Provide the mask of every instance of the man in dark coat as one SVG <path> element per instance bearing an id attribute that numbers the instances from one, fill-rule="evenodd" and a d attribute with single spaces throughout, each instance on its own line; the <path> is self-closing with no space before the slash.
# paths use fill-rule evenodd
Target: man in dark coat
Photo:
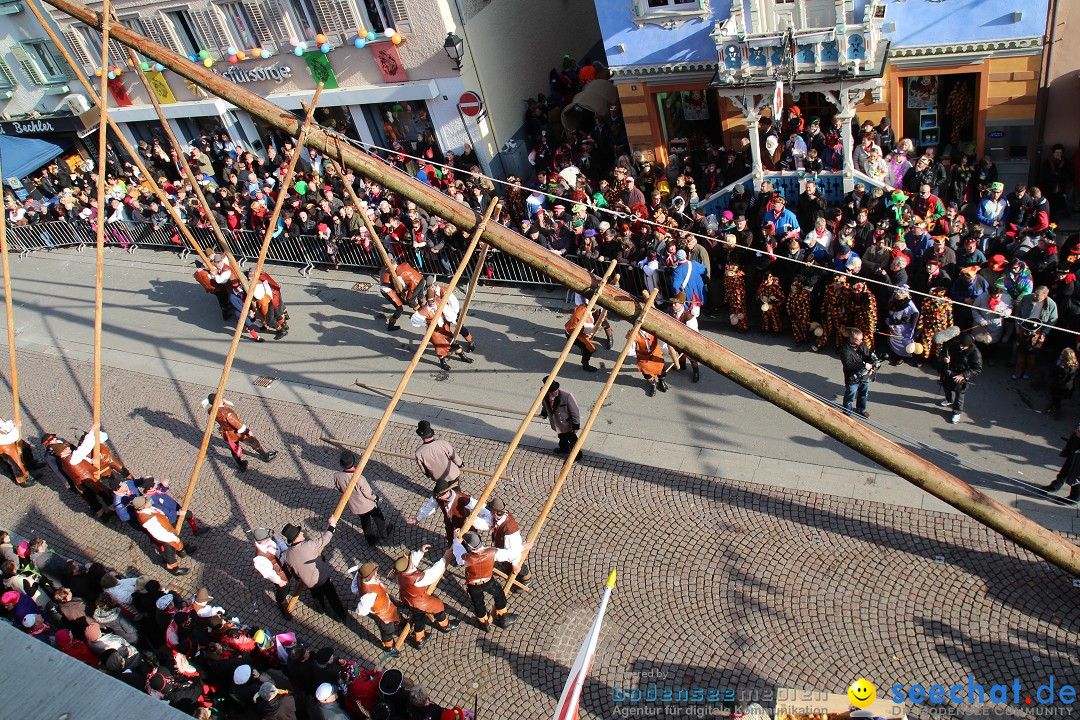
<path id="1" fill-rule="evenodd" d="M 281 534 L 290 545 L 283 557 L 283 564 L 287 565 L 294 576 L 298 577 L 303 587 L 308 587 L 319 604 L 321 610 L 325 612 L 327 603 L 341 622 L 347 623 L 348 616 L 336 592 L 331 575 L 331 568 L 323 556 L 323 551 L 332 539 L 337 523 L 331 519 L 326 530 L 317 538 L 307 539 L 300 528 L 291 524 L 285 526 Z"/>
<path id="2" fill-rule="evenodd" d="M 1058 454 L 1065 459 L 1054 481 L 1042 489 L 1052 493 L 1057 491 L 1067 484 L 1070 488 L 1068 499 L 1075 502 L 1080 500 L 1080 423 L 1067 439 L 1066 445 Z"/>
<path id="3" fill-rule="evenodd" d="M 949 422 L 955 424 L 959 421 L 965 397 L 970 381 L 982 371 L 983 363 L 981 355 L 970 333 L 963 333 L 955 340 L 948 342 L 943 349 L 942 358 L 941 383 L 945 393 L 945 399 L 939 402 L 939 406 L 953 408 Z"/>

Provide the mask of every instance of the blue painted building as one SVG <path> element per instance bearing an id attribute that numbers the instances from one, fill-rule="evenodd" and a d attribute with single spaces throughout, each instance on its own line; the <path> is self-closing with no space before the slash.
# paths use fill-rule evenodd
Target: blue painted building
<path id="1" fill-rule="evenodd" d="M 760 118 L 771 115 L 777 78 L 784 79 L 783 106 L 799 105 L 804 117 L 856 117 L 876 121 L 889 116 L 899 137 L 910 137 L 918 147 L 935 146 L 944 157 L 963 152 L 973 156 L 992 155 L 1005 179 L 1025 177 L 1034 137 L 1034 120 L 1047 17 L 1047 0 L 595 0 L 607 57 L 617 85 L 632 149 L 661 162 L 687 145 L 711 144 L 737 148 Z"/>

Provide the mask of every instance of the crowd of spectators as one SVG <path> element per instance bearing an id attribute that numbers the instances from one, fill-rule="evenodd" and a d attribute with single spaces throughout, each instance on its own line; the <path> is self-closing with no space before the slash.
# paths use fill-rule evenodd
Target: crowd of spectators
<path id="1" fill-rule="evenodd" d="M 0 619 L 75 659 L 198 719 L 225 718 L 232 720 L 358 720 L 363 717 L 390 720 L 462 720 L 473 715 L 459 707 L 444 708 L 430 701 L 422 687 L 405 678 L 399 670 L 370 671 L 355 661 L 339 657 L 332 647 L 307 647 L 293 632 L 277 633 L 270 627 L 253 627 L 219 607 L 205 587 L 191 597 L 148 577 L 126 576 L 99 563 L 83 564 L 54 553 L 42 538 L 14 543 L 6 531 L 0 531 L 3 588 L 0 592 Z"/>
<path id="2" fill-rule="evenodd" d="M 645 286 L 660 286 L 668 298 L 684 287 L 670 285 L 681 264 L 691 263 L 690 276 L 702 271 L 705 290 L 692 300 L 708 315 L 729 317 L 744 332 L 757 318 L 756 297 L 780 314 L 761 322 L 774 331 L 789 327 L 796 340 L 830 334 L 827 327 L 852 325 L 861 312 L 854 285 L 866 283 L 876 302 L 874 335 L 896 335 L 890 330 L 910 302 L 917 313 L 942 297 L 957 325 L 976 328 L 984 350 L 1011 344 L 1018 377 L 1030 375 L 1032 352 L 1039 353 L 1050 326 L 1080 329 L 1080 297 L 1075 297 L 1080 238 L 1056 239 L 1051 216 L 1067 208 L 1064 151 L 1056 147 L 1042 171 L 1048 187 L 1003 186 L 991 159 L 958 154 L 944 164 L 931 146 L 918 151 L 911 139 L 897 138 L 887 119 L 852 123 L 860 137 L 852 155 L 856 169 L 882 184 L 858 182 L 839 202 L 829 202 L 816 186 L 815 173 L 839 169 L 842 159 L 839 119 L 803 118 L 797 107 L 788 108 L 782 122 L 761 122 L 762 161 L 766 169 L 800 169 L 806 174 L 797 197 L 784 197 L 765 179 L 757 193 L 735 184 L 723 212 L 706 214 L 700 202 L 745 177 L 751 166 L 749 139 L 733 150 L 696 138 L 662 165 L 630 151 L 617 103 L 568 132 L 558 122 L 560 108 L 570 104 L 586 80 L 607 75 L 600 64 L 580 66 L 566 57 L 561 68 L 552 70 L 548 92 L 528 100 L 525 118 L 532 177 L 494 181 L 482 173 L 474 150 L 443 154 L 432 132 L 412 134 L 389 119 L 392 148 L 369 150 L 397 168 L 480 212 L 498 195 L 496 221 L 518 231 L 549 251 L 588 263 L 613 259 L 639 269 Z M 466 241 L 460 230 L 371 181 L 337 169 L 314 149 L 304 149 L 276 232 L 281 243 L 317 236 L 328 265 L 338 265 L 343 244 L 372 249 L 360 212 L 366 212 L 393 255 L 425 259 L 424 272 L 453 270 L 448 250 L 462 250 Z M 265 231 L 293 143 L 271 133 L 265 156 L 252 152 L 221 131 L 199 136 L 181 158 L 162 140 L 139 144 L 140 155 L 193 227 L 209 224 L 181 169 L 186 162 L 207 194 L 211 211 L 224 229 Z M 20 206 L 9 196 L 9 221 L 16 225 L 54 219 L 97 221 L 100 214 L 92 195 L 97 171 L 89 161 L 75 173 L 51 165 L 36 178 L 33 196 Z M 122 220 L 163 224 L 168 219 L 132 164 L 111 153 L 106 157 L 107 224 Z M 938 351 L 923 332 L 917 354 L 906 344 L 894 343 L 894 360 L 935 357 Z M 846 274 L 847 289 L 825 305 L 834 270 Z M 794 318 L 789 298 L 805 294 L 810 309 Z M 344 184 L 349 182 L 365 207 L 353 208 Z M 108 237 L 123 245 L 129 239 L 119 230 Z"/>

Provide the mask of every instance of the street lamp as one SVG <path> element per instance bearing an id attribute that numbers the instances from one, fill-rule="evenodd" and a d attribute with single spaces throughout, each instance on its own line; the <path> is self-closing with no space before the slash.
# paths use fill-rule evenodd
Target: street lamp
<path id="1" fill-rule="evenodd" d="M 448 32 L 447 36 L 444 42 L 444 49 L 449 58 L 455 62 L 455 70 L 461 71 L 462 67 L 461 60 L 464 53 L 464 40 L 451 32 Z"/>

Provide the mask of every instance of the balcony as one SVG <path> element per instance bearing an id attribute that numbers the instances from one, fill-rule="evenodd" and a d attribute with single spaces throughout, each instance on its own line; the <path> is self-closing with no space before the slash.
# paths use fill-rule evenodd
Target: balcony
<path id="1" fill-rule="evenodd" d="M 848 11 L 844 0 L 836 2 L 835 24 L 828 27 L 796 27 L 801 13 L 772 19 L 774 27 L 782 22 L 787 26 L 769 28 L 751 1 L 751 17 L 747 19 L 742 0 L 735 0 L 731 6 L 731 17 L 718 24 L 711 35 L 716 43 L 719 66 L 714 87 L 748 87 L 772 85 L 779 78 L 799 78 L 799 83 L 881 78 L 888 53 L 888 42 L 881 38 L 886 6 L 878 2 L 868 3 L 860 22 L 851 22 L 854 11 Z M 814 25 L 822 24 L 820 18 Z"/>

